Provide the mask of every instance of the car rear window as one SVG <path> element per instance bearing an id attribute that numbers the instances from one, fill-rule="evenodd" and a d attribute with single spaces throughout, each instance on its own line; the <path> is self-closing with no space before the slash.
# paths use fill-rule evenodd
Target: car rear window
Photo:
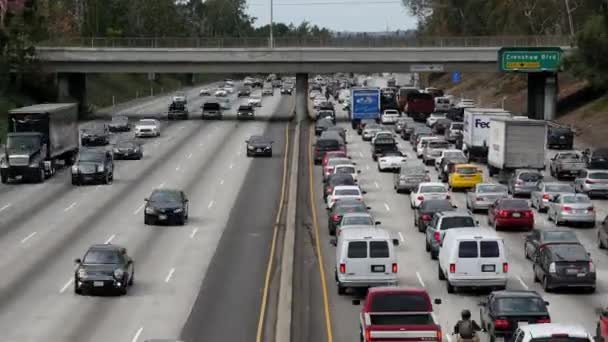
<path id="1" fill-rule="evenodd" d="M 590 172 L 588 177 L 592 179 L 608 179 L 608 172 Z"/>
<path id="2" fill-rule="evenodd" d="M 446 188 L 443 186 L 422 186 L 420 190 L 421 193 L 442 193 L 447 192 Z"/>
<path id="3" fill-rule="evenodd" d="M 328 160 L 328 165 L 331 166 L 343 164 L 348 164 L 353 162 L 350 159 L 346 158 L 332 158 Z"/>
<path id="4" fill-rule="evenodd" d="M 347 254 L 348 258 L 366 258 L 367 256 L 367 242 L 363 241 L 356 241 L 352 242 L 349 242 Z"/>
<path id="5" fill-rule="evenodd" d="M 370 258 L 388 258 L 389 256 L 389 250 L 388 243 L 385 241 L 370 241 Z"/>
<path id="6" fill-rule="evenodd" d="M 500 256 L 498 242 L 496 241 L 480 241 L 480 256 L 483 258 L 497 258 Z"/>
<path id="7" fill-rule="evenodd" d="M 503 209 L 521 210 L 525 210 L 529 209 L 529 206 L 527 201 L 522 199 L 523 200 L 504 200 L 500 202 L 500 208 Z"/>
<path id="8" fill-rule="evenodd" d="M 497 298 L 494 303 L 496 311 L 500 314 L 505 313 L 505 314 L 516 313 L 546 313 L 547 309 L 545 303 L 541 298 L 533 297 L 505 297 L 503 298 Z"/>
<path id="9" fill-rule="evenodd" d="M 440 230 L 444 230 L 453 228 L 464 227 L 475 227 L 476 225 L 475 220 L 471 217 L 465 216 L 461 216 L 463 217 L 446 217 L 441 221 L 441 225 Z"/>
<path id="10" fill-rule="evenodd" d="M 317 147 L 319 148 L 328 149 L 332 148 L 336 149 L 340 147 L 340 143 L 336 140 L 330 139 L 326 139 L 322 140 L 318 140 L 317 143 Z"/>
<path id="11" fill-rule="evenodd" d="M 349 217 L 344 217 L 341 223 L 341 225 L 374 225 L 374 222 L 371 217 L 365 216 L 347 216 Z"/>
<path id="12" fill-rule="evenodd" d="M 572 186 L 567 184 L 550 184 L 552 185 L 547 185 L 545 186 L 545 190 L 548 192 L 574 192 L 574 190 Z"/>
<path id="13" fill-rule="evenodd" d="M 478 169 L 475 167 L 460 167 L 456 169 L 456 171 L 457 173 L 465 175 L 473 175 L 478 173 Z"/>
<path id="14" fill-rule="evenodd" d="M 481 185 L 483 186 L 478 186 L 478 189 L 477 189 L 479 193 L 496 193 L 507 192 L 507 188 L 505 186 L 501 185 Z"/>
<path id="15" fill-rule="evenodd" d="M 463 241 L 459 243 L 459 258 L 476 258 L 478 257 L 478 253 L 477 242 L 475 241 Z"/>
<path id="16" fill-rule="evenodd" d="M 449 143 L 444 141 L 433 141 L 428 144 L 429 149 L 430 148 L 441 149 L 445 149 L 449 148 Z"/>
<path id="17" fill-rule="evenodd" d="M 343 174 L 345 175 L 350 177 L 340 177 L 344 175 L 342 174 L 338 174 L 340 175 L 332 177 L 329 180 L 329 184 L 330 186 L 343 185 L 355 185 L 354 179 L 353 179 L 352 175 L 347 174 Z"/>
<path id="18" fill-rule="evenodd" d="M 427 312 L 431 309 L 427 299 L 423 296 L 419 294 L 393 293 L 377 293 L 374 294 L 370 309 L 371 312 Z"/>
<path id="19" fill-rule="evenodd" d="M 451 204 L 448 200 L 427 200 L 429 201 L 424 201 L 421 206 L 421 211 L 437 211 L 448 210 L 452 210 L 453 208 Z"/>
<path id="20" fill-rule="evenodd" d="M 561 244 L 557 245 L 550 245 L 551 250 L 556 260 L 554 261 L 586 261 L 589 257 L 586 250 L 582 245 L 574 244 Z"/>
<path id="21" fill-rule="evenodd" d="M 563 200 L 563 202 L 569 204 L 582 203 L 586 203 L 590 204 L 591 202 L 591 200 L 586 196 L 577 196 L 571 195 L 573 196 L 562 196 Z"/>
<path id="22" fill-rule="evenodd" d="M 524 172 L 526 173 L 521 173 L 518 178 L 523 181 L 526 182 L 533 182 L 538 181 L 542 179 L 542 177 L 540 174 L 532 172 Z"/>
<path id="23" fill-rule="evenodd" d="M 342 173 L 353 174 L 356 172 L 354 167 L 348 166 L 340 166 L 340 167 L 336 169 L 336 172 Z"/>
<path id="24" fill-rule="evenodd" d="M 359 196 L 360 194 L 359 190 L 353 189 L 343 189 L 339 190 L 336 190 L 335 193 L 338 196 Z"/>

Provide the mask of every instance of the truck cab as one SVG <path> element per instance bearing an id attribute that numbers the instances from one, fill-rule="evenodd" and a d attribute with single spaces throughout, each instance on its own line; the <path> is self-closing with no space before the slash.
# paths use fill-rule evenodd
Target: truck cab
<path id="1" fill-rule="evenodd" d="M 360 340 L 364 342 L 389 341 L 393 342 L 442 341 L 443 334 L 440 325 L 435 320 L 433 313 L 433 307 L 429 295 L 425 289 L 415 288 L 385 287 L 377 287 L 369 289 L 360 314 Z M 360 300 L 353 300 L 353 305 L 360 305 Z M 434 304 L 441 304 L 441 299 L 435 299 Z"/>

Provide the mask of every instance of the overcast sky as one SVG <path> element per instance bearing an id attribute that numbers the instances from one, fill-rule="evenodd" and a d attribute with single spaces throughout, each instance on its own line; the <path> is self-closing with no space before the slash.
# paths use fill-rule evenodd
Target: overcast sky
<path id="1" fill-rule="evenodd" d="M 400 0 L 278 0 L 274 0 L 274 21 L 288 23 L 292 22 L 297 25 L 303 21 L 308 21 L 312 24 L 338 31 L 364 31 L 369 32 L 386 31 L 387 27 L 391 31 L 412 29 L 416 27 L 416 19 L 408 14 Z M 269 23 L 270 0 L 247 0 L 249 15 L 258 18 L 254 26 L 261 26 Z"/>

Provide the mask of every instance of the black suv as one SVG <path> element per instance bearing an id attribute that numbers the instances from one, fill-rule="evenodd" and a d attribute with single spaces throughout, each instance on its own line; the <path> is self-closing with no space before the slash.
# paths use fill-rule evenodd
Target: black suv
<path id="1" fill-rule="evenodd" d="M 273 154 L 272 147 L 273 141 L 263 136 L 255 135 L 249 138 L 246 142 L 246 153 L 248 157 L 261 155 L 263 156 L 272 157 L 272 152 Z"/>
<path id="2" fill-rule="evenodd" d="M 96 125 L 90 128 L 86 128 L 81 130 L 81 146 L 102 146 L 106 145 L 110 143 L 110 133 L 109 129 L 107 125 L 103 124 L 104 125 Z"/>
<path id="3" fill-rule="evenodd" d="M 127 294 L 128 287 L 133 285 L 134 281 L 134 264 L 133 260 L 128 254 L 126 248 L 117 245 L 107 244 L 98 244 L 90 246 L 82 259 L 79 258 L 74 261 L 77 265 L 74 275 L 74 293 L 79 294 L 83 294 L 87 291 L 108 291 L 117 292 L 121 295 Z"/>
<path id="4" fill-rule="evenodd" d="M 533 262 L 534 282 L 541 282 L 545 292 L 549 292 L 557 288 L 564 287 L 580 287 L 587 288 L 590 292 L 594 292 L 596 288 L 596 275 L 595 266 L 589 254 L 581 244 L 549 244 L 539 249 L 537 253 L 533 258 Z"/>
<path id="5" fill-rule="evenodd" d="M 571 128 L 562 126 L 558 127 L 553 127 L 549 126 L 547 132 L 547 148 L 572 149 L 573 147 L 574 137 L 574 133 Z"/>
<path id="6" fill-rule="evenodd" d="M 76 160 L 71 169 L 71 173 L 72 185 L 81 185 L 87 183 L 94 183 L 111 184 L 113 180 L 113 173 L 114 169 L 113 156 L 110 151 L 93 149 L 82 149 L 77 156 Z"/>
<path id="7" fill-rule="evenodd" d="M 237 119 L 242 120 L 252 120 L 256 117 L 254 117 L 255 113 L 253 106 L 249 105 L 240 105 L 237 111 Z"/>

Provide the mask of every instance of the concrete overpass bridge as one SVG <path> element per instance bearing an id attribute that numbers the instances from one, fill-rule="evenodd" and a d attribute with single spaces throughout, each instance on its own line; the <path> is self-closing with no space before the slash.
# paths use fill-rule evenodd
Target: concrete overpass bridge
<path id="1" fill-rule="evenodd" d="M 293 38 L 275 39 L 270 49 L 268 39 L 252 38 L 92 38 L 45 42 L 37 45 L 37 57 L 47 72 L 57 73 L 60 98 L 71 97 L 84 102 L 86 95 L 86 73 L 280 73 L 297 74 L 297 93 L 306 95 L 307 74 L 343 72 L 367 73 L 381 72 L 496 72 L 500 70 L 499 51 L 504 47 L 531 48 L 558 47 L 568 54 L 571 49 L 569 37 L 557 36 L 525 36 L 521 37 L 439 37 L 419 39 L 381 38 L 365 38 L 299 39 Z M 530 110 L 537 117 L 552 118 L 555 108 L 544 109 L 556 100 L 546 97 L 555 93 L 557 88 L 555 71 L 540 74 L 530 74 L 531 93 L 543 95 L 534 101 L 534 95 L 529 103 L 534 103 Z"/>

